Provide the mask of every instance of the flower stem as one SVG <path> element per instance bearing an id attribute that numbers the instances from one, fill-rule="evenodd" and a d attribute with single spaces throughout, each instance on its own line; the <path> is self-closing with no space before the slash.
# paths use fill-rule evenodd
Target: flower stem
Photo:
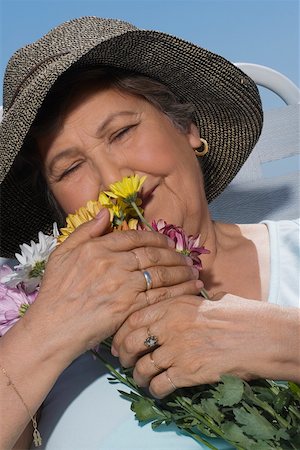
<path id="1" fill-rule="evenodd" d="M 152 231 L 155 231 L 152 226 L 148 223 L 146 219 L 144 218 L 139 209 L 134 201 L 132 201 L 131 204 L 132 208 L 133 207 L 141 221 Z"/>
<path id="2" fill-rule="evenodd" d="M 209 294 L 208 293 L 205 288 L 201 288 L 200 293 L 202 296 L 203 297 L 208 300 L 210 300 Z"/>

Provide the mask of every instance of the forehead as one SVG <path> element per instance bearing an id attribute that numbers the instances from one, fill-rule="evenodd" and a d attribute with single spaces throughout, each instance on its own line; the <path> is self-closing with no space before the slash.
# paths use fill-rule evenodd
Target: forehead
<path id="1" fill-rule="evenodd" d="M 124 112 L 135 114 L 139 114 L 152 106 L 149 102 L 142 97 L 116 88 L 106 88 L 100 89 L 84 87 L 58 109 L 57 115 L 45 119 L 43 126 L 39 127 L 35 137 L 39 148 L 41 143 L 50 140 L 52 141 L 62 134 L 63 130 L 71 126 L 76 127 L 87 126 L 92 133 L 96 122 L 98 125 L 110 117 L 115 116 L 115 118 L 125 116 Z"/>
<path id="2" fill-rule="evenodd" d="M 114 111 L 121 111 L 125 106 L 133 109 L 138 108 L 138 109 L 150 103 L 142 97 L 116 88 L 105 88 L 101 89 L 91 88 L 85 88 L 76 94 L 69 102 L 62 114 L 64 120 L 71 116 L 83 111 L 92 111 L 96 108 L 98 114 L 104 115 Z"/>
<path id="3" fill-rule="evenodd" d="M 162 114 L 144 98 L 115 88 L 107 88 L 105 89 L 84 89 L 79 93 L 62 113 L 57 125 L 54 129 L 42 133 L 37 139 L 38 147 L 40 154 L 44 155 L 49 152 L 49 147 L 59 148 L 65 144 L 66 140 L 74 140 L 76 135 L 82 135 L 94 137 L 104 137 L 104 133 L 109 131 L 111 127 L 124 126 L 126 121 L 135 120 L 142 116 L 145 112 L 160 115 Z"/>

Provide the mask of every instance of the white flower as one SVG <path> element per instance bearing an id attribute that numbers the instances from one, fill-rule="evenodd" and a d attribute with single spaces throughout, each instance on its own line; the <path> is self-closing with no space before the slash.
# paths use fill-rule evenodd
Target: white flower
<path id="1" fill-rule="evenodd" d="M 39 239 L 37 243 L 31 240 L 30 245 L 26 244 L 20 245 L 21 254 L 17 253 L 14 255 L 20 264 L 13 267 L 15 270 L 13 273 L 9 274 L 2 278 L 2 282 L 11 287 L 15 287 L 19 284 L 22 283 L 26 292 L 32 292 L 37 288 L 41 281 L 47 261 L 51 253 L 54 249 L 57 243 L 57 236 L 59 235 L 56 223 L 53 224 L 53 235 L 46 235 L 40 231 L 38 235 Z"/>

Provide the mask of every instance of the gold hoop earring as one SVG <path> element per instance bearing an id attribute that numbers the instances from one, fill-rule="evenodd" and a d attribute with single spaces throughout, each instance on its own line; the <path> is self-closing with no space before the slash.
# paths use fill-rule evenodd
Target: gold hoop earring
<path id="1" fill-rule="evenodd" d="M 199 149 L 194 149 L 195 155 L 198 157 L 202 157 L 208 153 L 209 147 L 207 142 L 204 138 L 200 138 L 201 144 L 198 148 L 202 148 L 203 144 L 204 145 L 204 149 L 201 151 L 197 150 Z"/>

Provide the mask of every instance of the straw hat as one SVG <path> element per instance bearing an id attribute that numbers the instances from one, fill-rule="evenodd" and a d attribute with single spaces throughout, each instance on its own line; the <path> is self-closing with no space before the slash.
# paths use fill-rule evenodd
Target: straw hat
<path id="1" fill-rule="evenodd" d="M 38 231 L 49 231 L 55 218 L 46 201 L 32 186 L 30 168 L 18 169 L 12 165 L 35 118 L 48 92 L 58 78 L 70 67 L 104 64 L 138 72 L 159 80 L 169 87 L 181 101 L 192 103 L 196 109 L 195 120 L 201 134 L 209 143 L 209 152 L 202 159 L 206 194 L 209 202 L 216 197 L 234 177 L 249 155 L 260 134 L 262 126 L 262 112 L 260 99 L 256 85 L 246 74 L 225 59 L 207 50 L 175 37 L 161 32 L 141 30 L 124 21 L 92 17 L 83 17 L 62 24 L 34 43 L 17 51 L 9 61 L 4 80 L 4 112 L 0 130 L 1 234 L 0 256 L 12 256 L 20 244 L 36 238 Z"/>

